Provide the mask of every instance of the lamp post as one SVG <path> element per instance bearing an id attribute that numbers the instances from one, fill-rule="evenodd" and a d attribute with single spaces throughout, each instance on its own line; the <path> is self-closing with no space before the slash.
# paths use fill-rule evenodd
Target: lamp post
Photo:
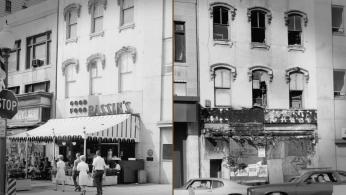
<path id="1" fill-rule="evenodd" d="M 4 71 L 4 75 L 2 76 L 0 75 L 1 82 L 1 86 L 0 91 L 7 87 L 8 77 L 8 62 L 9 54 L 14 45 L 15 40 L 13 36 L 11 31 L 10 31 L 6 20 L 6 24 L 2 27 L 4 28 L 0 31 L 0 55 L 3 60 L 0 59 L 1 70 L 0 71 Z M 6 179 L 7 174 L 6 159 L 6 127 L 7 123 L 6 119 L 2 118 L 1 117 L 0 136 L 0 171 L 0 195 L 5 195 L 6 193 L 7 180 Z"/>

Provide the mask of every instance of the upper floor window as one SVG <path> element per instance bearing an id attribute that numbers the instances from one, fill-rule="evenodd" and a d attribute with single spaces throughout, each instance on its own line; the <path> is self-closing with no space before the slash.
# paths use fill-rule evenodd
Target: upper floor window
<path id="1" fill-rule="evenodd" d="M 46 31 L 48 32 L 43 33 L 30 37 L 28 37 L 26 41 L 27 45 L 26 64 L 26 69 L 28 69 L 32 66 L 36 67 L 42 65 L 51 63 L 50 62 L 50 55 L 51 35 L 51 31 Z"/>
<path id="2" fill-rule="evenodd" d="M 303 27 L 308 25 L 307 24 L 308 20 L 307 15 L 303 12 L 296 10 L 292 10 L 285 12 L 285 24 L 287 25 L 288 29 L 288 44 L 292 50 L 293 47 L 291 46 L 303 46 Z"/>
<path id="3" fill-rule="evenodd" d="M 14 48 L 11 50 L 10 55 L 8 61 L 9 62 L 8 65 L 9 66 L 8 68 L 9 72 L 16 71 L 20 70 L 19 69 L 20 63 L 21 44 L 21 40 L 16 40 L 15 43 Z"/>
<path id="4" fill-rule="evenodd" d="M 266 42 L 267 37 L 266 36 L 266 19 L 268 20 L 268 24 L 272 23 L 271 22 L 272 16 L 270 11 L 265 8 L 257 7 L 253 7 L 255 8 L 249 8 L 248 11 L 248 18 L 251 23 L 251 41 L 252 43 L 256 43 L 265 44 Z"/>
<path id="5" fill-rule="evenodd" d="M 286 79 L 289 84 L 289 107 L 292 109 L 300 109 L 304 107 L 304 95 L 305 81 L 307 82 L 309 78 L 309 74 L 308 71 L 302 68 L 298 67 L 294 67 L 287 70 L 286 71 Z"/>
<path id="6" fill-rule="evenodd" d="M 268 97 L 267 92 L 267 87 L 269 79 L 269 77 L 266 71 L 260 70 L 256 70 L 252 72 L 252 98 L 253 106 L 267 107 L 267 98 Z"/>
<path id="7" fill-rule="evenodd" d="M 78 68 L 79 70 L 79 65 L 78 60 L 74 59 L 67 59 L 69 60 L 65 60 L 62 65 L 63 70 L 62 70 L 65 77 L 65 96 L 66 98 L 70 97 L 77 96 L 78 90 L 76 83 Z"/>
<path id="8" fill-rule="evenodd" d="M 64 8 L 64 18 L 66 22 L 66 39 L 73 39 L 77 37 L 77 20 L 80 15 L 80 13 L 81 5 L 75 3 L 71 3 L 73 4 L 70 4 Z"/>
<path id="9" fill-rule="evenodd" d="M 120 0 L 121 13 L 120 18 L 120 26 L 122 26 L 134 23 L 134 0 Z"/>
<path id="10" fill-rule="evenodd" d="M 344 7 L 342 6 L 333 5 L 332 8 L 332 30 L 333 34 L 342 34 L 344 33 L 343 10 Z"/>
<path id="11" fill-rule="evenodd" d="M 19 94 L 20 90 L 20 86 L 16 86 L 12 87 L 8 87 L 8 90 L 12 91 L 14 94 Z"/>
<path id="12" fill-rule="evenodd" d="M 46 81 L 42 82 L 36 83 L 25 85 L 25 93 L 38 92 L 49 92 L 50 84 L 50 82 L 49 81 Z"/>
<path id="13" fill-rule="evenodd" d="M 89 12 L 91 15 L 91 33 L 102 33 L 103 31 L 103 26 L 104 10 L 106 9 L 107 5 L 107 0 L 89 0 L 88 6 L 89 8 Z"/>
<path id="14" fill-rule="evenodd" d="M 175 62 L 185 62 L 186 60 L 186 55 L 185 38 L 185 24 L 184 22 L 176 21 L 174 22 L 175 40 L 175 52 L 174 54 L 175 58 Z"/>
<path id="15" fill-rule="evenodd" d="M 346 97 L 346 70 L 334 70 L 333 74 L 334 82 L 334 96 L 337 97 Z"/>
<path id="16" fill-rule="evenodd" d="M 225 7 L 221 6 L 217 6 L 213 7 L 213 36 L 214 40 L 228 40 L 229 36 L 228 38 L 229 17 L 228 15 L 229 9 Z"/>
<path id="17" fill-rule="evenodd" d="M 5 5 L 5 11 L 7 12 L 11 12 L 12 4 L 13 3 L 9 0 L 6 0 Z"/>
<path id="18" fill-rule="evenodd" d="M 87 58 L 87 62 L 88 70 L 90 74 L 90 95 L 93 95 L 102 94 L 103 88 L 104 88 L 104 84 L 102 82 L 103 70 L 105 67 L 105 55 L 98 53 L 92 55 Z"/>
<path id="19" fill-rule="evenodd" d="M 121 92 L 134 90 L 133 86 L 134 84 L 133 74 L 134 64 L 132 58 L 132 56 L 128 53 L 126 53 L 122 55 L 120 59 L 120 67 L 119 65 L 120 71 L 119 69 L 120 75 L 119 73 L 120 90 Z"/>
<path id="20" fill-rule="evenodd" d="M 215 106 L 230 106 L 231 104 L 231 72 L 229 69 L 223 68 L 216 68 L 214 74 L 214 86 Z"/>

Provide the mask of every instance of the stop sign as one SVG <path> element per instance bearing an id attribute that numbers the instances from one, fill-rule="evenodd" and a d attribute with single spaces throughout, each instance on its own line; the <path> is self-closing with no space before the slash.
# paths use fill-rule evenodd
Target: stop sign
<path id="1" fill-rule="evenodd" d="M 10 119 L 14 117 L 18 110 L 18 101 L 13 92 L 5 89 L 0 92 L 0 116 L 3 118 Z"/>

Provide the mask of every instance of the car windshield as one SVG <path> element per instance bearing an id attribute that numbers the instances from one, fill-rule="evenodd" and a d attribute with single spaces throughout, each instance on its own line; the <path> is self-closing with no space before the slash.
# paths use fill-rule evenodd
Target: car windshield
<path id="1" fill-rule="evenodd" d="M 183 186 L 183 188 L 185 188 L 186 189 L 189 185 L 191 183 L 192 179 L 188 180 Z"/>

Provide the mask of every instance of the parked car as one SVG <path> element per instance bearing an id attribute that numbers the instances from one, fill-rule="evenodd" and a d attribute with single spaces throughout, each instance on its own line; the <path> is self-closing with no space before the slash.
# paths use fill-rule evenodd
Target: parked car
<path id="1" fill-rule="evenodd" d="M 201 178 L 199 179 L 192 179 L 185 183 L 183 187 L 175 189 L 174 191 L 174 195 L 246 195 L 247 190 L 248 186 L 242 185 L 230 180 L 215 178 Z"/>
<path id="2" fill-rule="evenodd" d="M 333 191 L 333 185 L 344 184 L 346 183 L 346 171 L 330 170 L 321 170 L 319 171 L 310 171 L 305 173 L 299 177 L 288 183 L 278 184 L 270 184 L 261 186 L 251 187 L 247 189 L 247 195 L 332 195 Z"/>

